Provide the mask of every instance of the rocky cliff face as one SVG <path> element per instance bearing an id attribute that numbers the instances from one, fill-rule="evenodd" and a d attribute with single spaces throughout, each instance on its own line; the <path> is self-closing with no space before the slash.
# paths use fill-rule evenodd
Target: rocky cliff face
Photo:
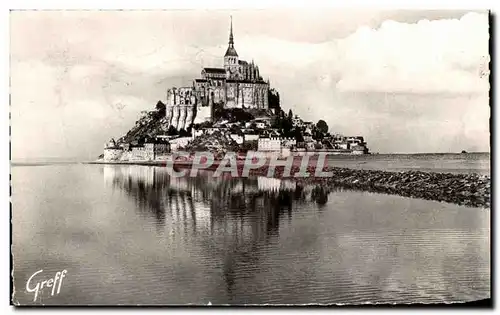
<path id="1" fill-rule="evenodd" d="M 153 138 L 158 135 L 167 134 L 167 121 L 165 117 L 165 106 L 160 100 L 156 106 L 156 110 L 148 112 L 139 119 L 135 124 L 127 133 L 127 134 L 118 139 L 118 143 L 130 143 L 135 141 L 140 142 L 147 138 Z"/>

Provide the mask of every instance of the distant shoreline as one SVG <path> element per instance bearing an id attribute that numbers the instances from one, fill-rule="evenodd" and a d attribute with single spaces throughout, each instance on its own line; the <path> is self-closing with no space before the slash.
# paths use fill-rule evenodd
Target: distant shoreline
<path id="1" fill-rule="evenodd" d="M 375 153 L 360 155 L 353 155 L 347 154 L 343 155 L 339 154 L 334 154 L 328 155 L 328 158 L 335 159 L 347 159 L 351 158 L 353 159 L 374 158 L 382 156 L 422 156 L 429 155 L 427 156 L 446 155 L 455 156 L 480 155 L 491 155 L 491 152 L 471 152 L 463 153 L 457 152 L 453 153 L 447 152 L 449 153 L 377 153 L 373 152 Z M 58 164 L 104 164 L 102 163 L 95 163 L 95 160 L 88 160 L 70 159 L 66 160 L 39 158 L 41 159 L 11 160 L 10 163 L 13 166 L 23 166 L 38 165 L 45 164 L 43 165 Z M 130 164 L 137 164 L 137 161 L 126 161 Z"/>
<path id="2" fill-rule="evenodd" d="M 328 156 L 341 157 L 352 157 L 363 157 L 377 155 L 389 155 L 393 156 L 412 155 L 466 155 L 491 154 L 491 152 L 475 152 L 471 151 L 466 153 L 454 152 L 429 152 L 425 153 L 421 152 L 411 153 L 397 153 L 399 152 L 391 153 L 383 153 L 373 152 L 370 154 L 362 154 L 358 155 L 352 154 L 332 154 Z M 11 159 L 9 163 L 16 164 L 21 164 L 44 163 L 86 163 L 93 162 L 93 160 L 85 160 L 77 158 L 59 159 L 61 158 L 30 158 L 28 159 Z"/>

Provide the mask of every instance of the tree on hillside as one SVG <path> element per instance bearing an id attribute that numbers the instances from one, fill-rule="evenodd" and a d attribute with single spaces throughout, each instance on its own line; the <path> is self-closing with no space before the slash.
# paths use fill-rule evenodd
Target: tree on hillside
<path id="1" fill-rule="evenodd" d="M 237 126 L 236 125 L 232 125 L 229 130 L 230 132 L 230 133 L 234 134 L 238 134 L 241 133 L 241 129 Z"/>
<path id="2" fill-rule="evenodd" d="M 145 140 L 145 136 L 138 136 L 136 139 L 138 145 L 142 145 L 144 144 L 146 139 Z"/>
<path id="3" fill-rule="evenodd" d="M 314 128 L 312 131 L 312 138 L 317 141 L 319 141 L 323 140 L 324 136 L 324 135 L 318 128 Z"/>
<path id="4" fill-rule="evenodd" d="M 277 115 L 278 119 L 283 119 L 285 115 L 284 111 L 282 110 L 280 110 L 278 111 L 276 117 Z"/>
<path id="5" fill-rule="evenodd" d="M 156 105 L 156 109 L 162 117 L 163 116 L 164 116 L 166 112 L 166 106 L 163 102 L 159 101 L 158 101 Z"/>
<path id="6" fill-rule="evenodd" d="M 317 124 L 316 125 L 317 129 L 324 134 L 328 133 L 329 128 L 327 124 L 324 120 L 319 120 Z"/>
<path id="7" fill-rule="evenodd" d="M 291 122 L 290 118 L 289 120 L 287 114 L 282 117 L 278 116 L 275 120 L 271 128 L 275 128 L 279 130 L 281 136 L 286 137 L 294 137 L 292 120 Z"/>
<path id="8" fill-rule="evenodd" d="M 216 121 L 220 120 L 224 120 L 228 119 L 228 115 L 227 111 L 225 111 L 222 105 L 218 104 L 213 104 L 213 120 Z"/>
<path id="9" fill-rule="evenodd" d="M 238 108 L 234 108 L 234 109 L 227 110 L 230 115 L 230 121 L 233 122 L 245 122 L 250 121 L 254 119 L 254 116 L 250 113 L 242 109 Z"/>
<path id="10" fill-rule="evenodd" d="M 275 109 L 276 112 L 279 112 L 281 110 L 280 103 L 280 97 L 278 92 L 273 88 L 272 88 L 268 90 L 268 99 L 269 109 Z"/>
<path id="11" fill-rule="evenodd" d="M 170 125 L 169 130 L 168 128 L 167 134 L 170 136 L 174 136 L 178 135 L 178 131 L 177 130 L 174 126 Z"/>
<path id="12" fill-rule="evenodd" d="M 297 143 L 298 142 L 304 142 L 304 138 L 300 129 L 299 128 L 295 128 L 293 132 L 294 133 L 294 137 Z"/>
<path id="13" fill-rule="evenodd" d="M 291 109 L 290 109 L 288 113 L 288 119 L 291 120 L 293 119 L 293 113 Z"/>
<path id="14" fill-rule="evenodd" d="M 246 110 L 244 109 L 238 108 L 234 108 L 226 109 L 221 106 L 218 107 L 214 109 L 214 121 L 218 121 L 227 120 L 231 122 L 245 122 L 250 121 L 254 119 L 254 116 Z"/>
<path id="15" fill-rule="evenodd" d="M 252 151 L 256 151 L 258 148 L 258 142 L 256 141 L 245 141 L 244 143 L 240 145 L 240 150 L 243 152 Z"/>
<path id="16" fill-rule="evenodd" d="M 179 136 L 182 137 L 189 137 L 192 135 L 183 128 L 179 130 Z"/>

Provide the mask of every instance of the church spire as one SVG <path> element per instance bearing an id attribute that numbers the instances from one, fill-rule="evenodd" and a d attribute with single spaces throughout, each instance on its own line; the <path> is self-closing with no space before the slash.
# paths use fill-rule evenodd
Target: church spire
<path id="1" fill-rule="evenodd" d="M 232 17 L 231 15 L 230 29 L 229 42 L 228 48 L 226 52 L 225 57 L 229 57 L 227 56 L 234 57 L 238 57 L 238 55 L 234 47 L 233 26 L 232 28 Z"/>
<path id="2" fill-rule="evenodd" d="M 234 46 L 233 28 L 232 23 L 232 16 L 230 16 L 230 27 L 229 44 L 230 46 Z"/>

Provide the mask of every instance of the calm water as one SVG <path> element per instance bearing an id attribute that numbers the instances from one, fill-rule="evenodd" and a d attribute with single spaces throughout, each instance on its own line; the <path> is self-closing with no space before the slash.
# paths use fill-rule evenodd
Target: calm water
<path id="1" fill-rule="evenodd" d="M 329 165 L 341 167 L 361 169 L 369 169 L 393 171 L 415 170 L 435 172 L 460 173 L 477 173 L 486 175 L 490 174 L 490 153 L 469 153 L 467 154 L 379 154 L 369 155 L 349 156 L 335 155 L 329 157 Z"/>
<path id="2" fill-rule="evenodd" d="M 12 208 L 15 299 L 22 304 L 32 304 L 34 295 L 25 290 L 27 279 L 38 270 L 44 270 L 32 279 L 33 285 L 54 276 L 57 271 L 68 270 L 58 295 L 51 296 L 51 288 L 42 290 L 41 301 L 46 304 L 216 304 L 273 303 L 450 302 L 490 298 L 490 211 L 437 202 L 355 191 L 327 190 L 318 186 L 297 187 L 294 183 L 266 178 L 240 179 L 214 178 L 208 175 L 195 178 L 170 179 L 163 168 L 137 166 L 70 165 L 41 165 L 12 167 Z"/>

